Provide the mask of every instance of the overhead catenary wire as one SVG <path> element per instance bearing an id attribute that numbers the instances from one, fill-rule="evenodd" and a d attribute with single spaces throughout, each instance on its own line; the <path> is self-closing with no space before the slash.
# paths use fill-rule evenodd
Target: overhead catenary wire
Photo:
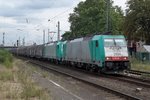
<path id="1" fill-rule="evenodd" d="M 64 14 L 73 9 L 75 8 L 73 7 L 70 8 L 58 14 L 51 18 L 50 17 L 51 20 L 57 18 L 59 16 Z M 48 18 L 48 20 L 49 20 L 49 19 Z"/>

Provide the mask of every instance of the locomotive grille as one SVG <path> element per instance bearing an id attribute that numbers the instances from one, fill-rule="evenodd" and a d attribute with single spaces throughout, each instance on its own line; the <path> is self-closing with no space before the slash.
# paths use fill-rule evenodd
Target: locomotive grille
<path id="1" fill-rule="evenodd" d="M 113 71 L 118 70 L 123 70 L 128 68 L 129 64 L 129 62 L 128 61 L 124 62 L 118 61 L 120 62 L 105 62 L 106 71 L 107 70 L 115 70 Z"/>

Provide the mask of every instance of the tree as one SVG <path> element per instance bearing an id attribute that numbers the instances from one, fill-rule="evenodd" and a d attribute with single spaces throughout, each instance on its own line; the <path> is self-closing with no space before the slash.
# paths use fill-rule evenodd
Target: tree
<path id="1" fill-rule="evenodd" d="M 72 38 L 71 36 L 71 32 L 70 31 L 66 31 L 65 34 L 62 35 L 62 40 L 68 40 Z"/>
<path id="2" fill-rule="evenodd" d="M 71 33 L 70 38 L 74 38 L 86 36 L 92 34 L 98 33 L 102 33 L 106 32 L 106 9 L 107 7 L 106 0 L 87 0 L 84 2 L 80 2 L 77 7 L 74 8 L 74 13 L 70 14 L 69 21 L 71 24 L 71 28 L 70 26 Z M 122 25 L 124 17 L 123 10 L 122 12 L 121 7 L 116 6 L 112 6 L 113 3 L 112 0 L 110 0 L 110 16 L 109 20 L 110 22 L 109 27 L 110 25 L 110 31 L 114 34 L 118 34 L 122 33 Z M 66 34 L 68 34 L 67 32 Z"/>
<path id="3" fill-rule="evenodd" d="M 127 32 L 127 36 L 131 39 L 146 39 L 146 41 L 149 45 L 150 43 L 150 0 L 129 0 L 127 3 L 128 8 L 126 14 L 125 20 L 125 24 L 123 25 L 125 25 L 124 30 L 126 34 Z"/>

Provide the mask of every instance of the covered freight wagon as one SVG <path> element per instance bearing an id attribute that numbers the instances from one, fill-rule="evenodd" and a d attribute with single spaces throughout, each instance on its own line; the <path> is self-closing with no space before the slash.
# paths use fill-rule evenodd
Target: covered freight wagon
<path id="1" fill-rule="evenodd" d="M 37 58 L 43 58 L 43 57 L 44 53 L 43 55 L 44 51 L 43 53 L 44 47 L 44 45 L 36 45 L 34 49 L 36 59 Z"/>

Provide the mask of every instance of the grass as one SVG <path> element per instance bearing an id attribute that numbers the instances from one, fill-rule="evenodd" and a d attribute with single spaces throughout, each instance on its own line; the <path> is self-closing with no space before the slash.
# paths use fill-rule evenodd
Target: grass
<path id="1" fill-rule="evenodd" d="M 7 82 L 3 84 L 4 89 L 5 87 L 5 91 L 4 94 L 5 92 L 4 97 L 10 100 L 19 100 L 21 91 L 22 91 L 22 88 L 20 83 L 15 83 L 11 82 L 13 83 Z"/>
<path id="2" fill-rule="evenodd" d="M 135 59 L 137 58 L 132 58 L 131 61 L 131 69 L 141 71 L 145 71 L 150 72 L 150 62 L 145 61 L 143 62 L 139 60 Z"/>
<path id="3" fill-rule="evenodd" d="M 12 54 L 7 51 L 3 49 L 0 49 L 0 63 L 4 65 L 8 68 L 11 68 L 12 66 L 13 58 Z"/>
<path id="4" fill-rule="evenodd" d="M 3 81 L 14 81 L 13 73 L 9 71 L 2 71 L 4 72 L 0 72 L 0 80 Z"/>
<path id="5" fill-rule="evenodd" d="M 48 72 L 46 72 L 42 71 L 42 77 L 44 78 L 48 77 Z"/>
<path id="6" fill-rule="evenodd" d="M 24 87 L 22 94 L 21 92 L 21 96 L 26 99 L 30 98 L 33 97 L 31 98 L 36 97 L 41 98 L 43 91 L 40 89 L 36 87 L 35 88 L 35 84 L 31 82 L 30 83 L 24 84 L 23 88 Z"/>

